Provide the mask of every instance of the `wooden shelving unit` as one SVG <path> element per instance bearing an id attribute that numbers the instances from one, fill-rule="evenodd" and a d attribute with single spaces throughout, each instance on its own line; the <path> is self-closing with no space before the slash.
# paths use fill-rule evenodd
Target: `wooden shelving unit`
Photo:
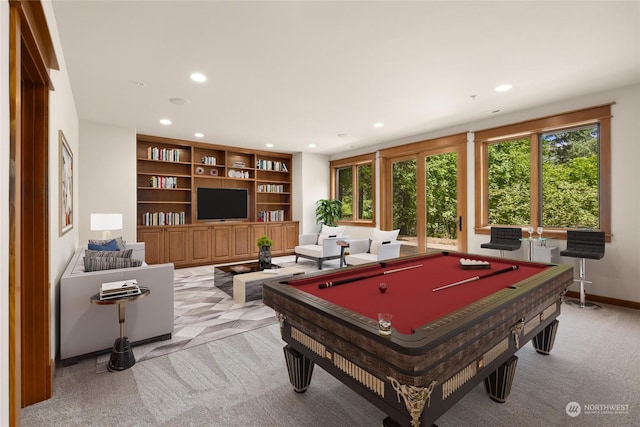
<path id="1" fill-rule="evenodd" d="M 137 211 L 138 241 L 146 241 L 147 262 L 173 262 L 178 266 L 196 265 L 215 261 L 248 259 L 258 254 L 255 241 L 260 235 L 267 234 L 274 240 L 273 254 L 291 252 L 297 243 L 298 233 L 298 224 L 292 221 L 292 158 L 290 154 L 241 149 L 234 147 L 186 141 L 143 135 L 137 135 Z M 197 191 L 199 187 L 246 189 L 248 194 L 248 219 L 244 221 L 201 221 L 196 218 L 197 206 Z"/>

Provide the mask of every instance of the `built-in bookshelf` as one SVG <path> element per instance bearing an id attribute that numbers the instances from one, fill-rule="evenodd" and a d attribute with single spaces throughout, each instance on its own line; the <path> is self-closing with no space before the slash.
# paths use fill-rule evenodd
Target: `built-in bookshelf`
<path id="1" fill-rule="evenodd" d="M 246 189 L 249 197 L 247 222 L 279 222 L 292 221 L 291 167 L 291 154 L 241 149 L 234 147 L 194 142 L 142 135 L 137 136 L 137 196 L 138 214 L 137 225 L 144 226 L 201 224 L 196 215 L 197 209 L 197 188 L 221 188 Z"/>

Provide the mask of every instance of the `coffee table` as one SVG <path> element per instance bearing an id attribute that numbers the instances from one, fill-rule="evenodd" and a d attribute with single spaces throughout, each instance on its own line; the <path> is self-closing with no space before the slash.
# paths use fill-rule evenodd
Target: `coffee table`
<path id="1" fill-rule="evenodd" d="M 237 274 L 233 276 L 233 298 L 236 303 L 242 306 L 246 304 L 246 285 L 258 284 L 278 278 L 284 278 L 291 277 L 295 275 L 304 274 L 304 270 L 294 267 L 282 267 L 284 268 L 279 268 L 277 273 L 252 272 L 243 274 Z"/>

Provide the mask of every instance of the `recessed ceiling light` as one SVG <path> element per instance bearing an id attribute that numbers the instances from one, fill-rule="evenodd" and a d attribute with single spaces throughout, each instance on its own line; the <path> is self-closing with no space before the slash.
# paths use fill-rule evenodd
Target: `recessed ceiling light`
<path id="1" fill-rule="evenodd" d="M 313 143 L 312 143 L 308 145 L 309 148 L 313 148 L 317 147 L 317 144 Z"/>
<path id="2" fill-rule="evenodd" d="M 176 105 L 183 106 L 191 103 L 187 100 L 182 98 L 171 98 L 170 97 L 169 102 Z"/>
<path id="3" fill-rule="evenodd" d="M 372 125 L 376 128 L 380 128 L 384 126 L 384 123 L 380 122 L 377 122 Z"/>
<path id="4" fill-rule="evenodd" d="M 205 136 L 203 135 L 205 134 L 201 133 L 198 132 L 193 135 L 198 138 L 202 138 Z"/>
<path id="5" fill-rule="evenodd" d="M 204 74 L 196 72 L 194 73 L 192 73 L 191 76 L 190 76 L 193 81 L 200 82 L 204 82 L 208 79 L 207 78 Z"/>
<path id="6" fill-rule="evenodd" d="M 275 145 L 272 145 L 274 144 L 268 143 L 267 142 L 266 147 L 271 148 Z"/>
<path id="7" fill-rule="evenodd" d="M 167 119 L 161 119 L 160 122 L 161 124 L 166 125 L 170 125 L 172 123 L 171 120 Z"/>
<path id="8" fill-rule="evenodd" d="M 504 84 L 497 86 L 495 89 L 496 92 L 504 92 L 509 90 L 513 87 L 512 86 L 511 84 Z"/>

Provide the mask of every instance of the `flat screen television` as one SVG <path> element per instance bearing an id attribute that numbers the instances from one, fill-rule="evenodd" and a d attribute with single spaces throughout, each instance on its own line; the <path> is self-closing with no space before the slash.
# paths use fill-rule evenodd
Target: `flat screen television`
<path id="1" fill-rule="evenodd" d="M 233 220 L 248 219 L 248 189 L 218 188 L 209 188 L 199 187 L 197 190 L 197 220 Z"/>

